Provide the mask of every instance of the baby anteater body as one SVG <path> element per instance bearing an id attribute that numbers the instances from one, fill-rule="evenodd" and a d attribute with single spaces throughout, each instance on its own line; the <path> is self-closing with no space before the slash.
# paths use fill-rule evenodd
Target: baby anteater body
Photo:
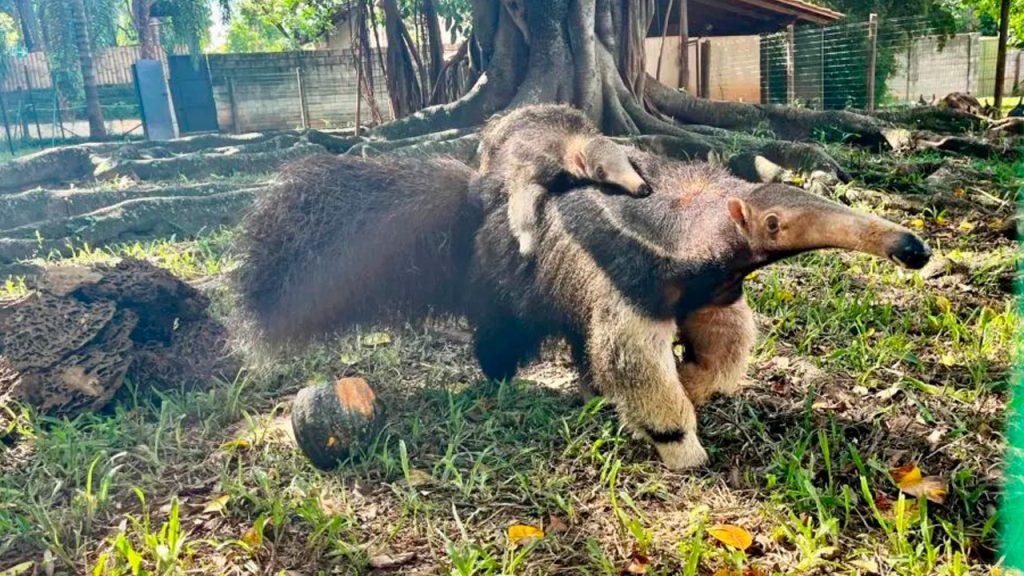
<path id="1" fill-rule="evenodd" d="M 516 109 L 507 115 L 493 119 L 484 129 L 480 148 L 480 173 L 496 175 L 507 184 L 507 211 L 511 232 L 518 242 L 520 254 L 527 255 L 533 253 L 538 215 L 543 198 L 550 190 L 565 186 L 574 180 L 614 186 L 631 196 L 642 197 L 650 194 L 650 188 L 630 162 L 626 148 L 601 135 L 585 115 L 576 109 L 561 105 L 538 105 Z"/>

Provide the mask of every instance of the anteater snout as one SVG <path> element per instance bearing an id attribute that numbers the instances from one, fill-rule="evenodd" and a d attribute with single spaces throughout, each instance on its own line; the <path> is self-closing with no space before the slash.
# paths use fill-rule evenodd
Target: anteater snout
<path id="1" fill-rule="evenodd" d="M 650 185 L 645 182 L 638 186 L 633 194 L 636 197 L 640 198 L 644 198 L 649 196 L 653 193 L 653 189 Z"/>
<path id="2" fill-rule="evenodd" d="M 925 266 L 930 259 L 931 255 L 931 249 L 919 238 L 915 235 L 910 233 L 903 233 L 894 244 L 890 247 L 889 256 L 891 259 L 904 266 L 911 269 L 919 269 Z"/>

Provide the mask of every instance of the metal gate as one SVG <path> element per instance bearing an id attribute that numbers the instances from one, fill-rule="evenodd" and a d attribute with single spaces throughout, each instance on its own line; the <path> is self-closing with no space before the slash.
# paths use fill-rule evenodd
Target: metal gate
<path id="1" fill-rule="evenodd" d="M 171 93 L 180 134 L 219 131 L 217 115 L 206 58 L 194 58 L 190 56 L 168 56 Z"/>

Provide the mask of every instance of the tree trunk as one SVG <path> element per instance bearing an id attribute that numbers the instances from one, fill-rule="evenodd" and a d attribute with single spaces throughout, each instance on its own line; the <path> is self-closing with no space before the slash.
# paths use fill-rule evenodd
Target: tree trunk
<path id="1" fill-rule="evenodd" d="M 445 64 L 444 59 L 443 38 L 441 33 L 440 24 L 434 0 L 423 0 L 423 17 L 426 23 L 427 43 L 429 55 L 429 62 L 428 69 L 431 91 L 436 93 L 436 86 L 442 82 L 441 72 Z"/>
<path id="2" fill-rule="evenodd" d="M 423 108 L 424 96 L 412 60 L 420 60 L 412 44 L 408 40 L 408 33 L 403 22 L 396 0 L 380 0 L 379 4 L 385 13 L 385 31 L 388 42 L 387 53 L 387 83 L 395 118 L 401 118 L 409 115 Z"/>
<path id="3" fill-rule="evenodd" d="M 141 55 L 143 59 L 150 59 L 154 60 L 159 59 L 159 40 L 157 37 L 157 30 L 151 18 L 151 11 L 154 0 L 131 0 L 131 18 L 133 26 L 136 31 L 141 50 Z"/>
<path id="4" fill-rule="evenodd" d="M 86 98 L 87 112 L 90 130 L 90 138 L 95 139 L 105 137 L 106 134 L 97 86 L 97 82 L 93 65 L 92 47 L 89 32 L 89 27 L 84 4 L 84 0 L 69 0 L 73 21 L 73 27 L 75 31 L 77 49 Z"/>
<path id="5" fill-rule="evenodd" d="M 29 52 L 44 51 L 46 47 L 39 21 L 31 0 L 15 0 L 15 5 L 21 25 L 24 41 L 26 48 Z"/>
<path id="6" fill-rule="evenodd" d="M 844 180 L 846 176 L 825 151 L 817 145 L 793 141 L 826 139 L 882 148 L 895 148 L 897 135 L 907 142 L 906 131 L 893 130 L 894 122 L 883 116 L 850 111 L 821 111 L 701 99 L 665 86 L 645 73 L 645 39 L 654 13 L 652 0 L 472 0 L 474 26 L 468 50 L 473 67 L 482 73 L 471 90 L 454 103 L 431 107 L 372 130 L 372 136 L 412 142 L 425 134 L 470 128 L 484 123 L 489 116 L 509 107 L 551 102 L 569 103 L 584 111 L 604 132 L 668 154 L 724 157 L 732 165 L 749 164 L 751 153 L 793 170 L 823 170 Z M 767 130 L 779 139 L 754 136 Z M 920 125 L 928 119 L 915 113 L 915 124 Z"/>

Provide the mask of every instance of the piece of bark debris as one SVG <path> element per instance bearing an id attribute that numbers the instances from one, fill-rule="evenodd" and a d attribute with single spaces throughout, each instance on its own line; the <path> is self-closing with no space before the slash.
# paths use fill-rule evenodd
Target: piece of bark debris
<path id="1" fill-rule="evenodd" d="M 390 569 L 405 565 L 414 560 L 417 555 L 413 552 L 397 554 L 382 554 L 371 556 L 369 560 L 369 565 L 374 569 Z"/>

